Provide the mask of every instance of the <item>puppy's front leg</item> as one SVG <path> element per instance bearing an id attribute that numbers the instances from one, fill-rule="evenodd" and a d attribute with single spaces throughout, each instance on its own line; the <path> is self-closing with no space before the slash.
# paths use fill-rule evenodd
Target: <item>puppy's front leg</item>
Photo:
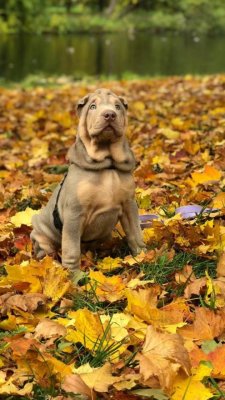
<path id="1" fill-rule="evenodd" d="M 121 218 L 121 223 L 124 231 L 126 235 L 129 247 L 133 255 L 134 255 L 138 254 L 141 250 L 145 248 L 145 243 L 143 242 L 139 219 L 138 208 L 136 203 L 134 199 L 130 199 L 124 204 L 122 217 Z"/>
<path id="2" fill-rule="evenodd" d="M 62 265 L 70 270 L 72 274 L 76 273 L 79 269 L 81 250 L 81 239 L 82 229 L 84 218 L 80 210 L 74 209 L 69 209 L 65 212 L 63 224 L 62 239 Z"/>

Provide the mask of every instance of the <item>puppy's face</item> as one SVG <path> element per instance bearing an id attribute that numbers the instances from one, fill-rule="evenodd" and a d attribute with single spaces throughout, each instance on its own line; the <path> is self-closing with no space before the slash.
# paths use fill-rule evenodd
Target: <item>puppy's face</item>
<path id="1" fill-rule="evenodd" d="M 127 104 L 124 99 L 115 95 L 114 93 L 107 89 L 99 89 L 95 92 L 85 97 L 78 102 L 77 109 L 80 119 L 79 126 L 85 129 L 87 135 L 92 139 L 94 138 L 96 142 L 102 143 L 103 142 L 115 142 L 124 134 L 127 121 L 126 111 L 127 109 Z"/>

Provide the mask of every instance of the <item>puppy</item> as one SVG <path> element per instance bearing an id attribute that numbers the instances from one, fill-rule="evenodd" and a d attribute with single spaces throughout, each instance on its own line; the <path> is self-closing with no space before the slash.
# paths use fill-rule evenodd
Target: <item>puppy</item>
<path id="1" fill-rule="evenodd" d="M 70 163 L 67 175 L 55 190 L 47 205 L 32 220 L 33 229 L 31 235 L 33 243 L 35 256 L 41 258 L 46 255 L 56 252 L 58 248 L 62 245 L 62 264 L 69 269 L 72 273 L 76 273 L 79 267 L 81 248 L 81 242 L 87 243 L 102 242 L 110 237 L 111 233 L 118 221 L 120 221 L 127 238 L 128 244 L 133 255 L 137 254 L 145 245 L 143 241 L 139 221 L 138 210 L 135 200 L 135 187 L 132 172 L 135 166 L 135 162 L 133 154 L 129 147 L 125 134 L 127 123 L 127 104 L 125 100 L 107 89 L 99 89 L 80 100 L 77 105 L 79 120 L 78 131 L 75 142 L 68 151 L 67 157 Z"/>

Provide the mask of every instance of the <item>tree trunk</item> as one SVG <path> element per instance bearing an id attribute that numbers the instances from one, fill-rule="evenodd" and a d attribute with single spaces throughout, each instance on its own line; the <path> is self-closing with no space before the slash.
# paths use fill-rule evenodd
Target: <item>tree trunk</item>
<path id="1" fill-rule="evenodd" d="M 65 1 L 65 5 L 68 15 L 71 11 L 72 5 L 72 0 L 67 0 Z"/>
<path id="2" fill-rule="evenodd" d="M 98 8 L 100 13 L 102 13 L 104 8 L 104 0 L 98 0 Z"/>

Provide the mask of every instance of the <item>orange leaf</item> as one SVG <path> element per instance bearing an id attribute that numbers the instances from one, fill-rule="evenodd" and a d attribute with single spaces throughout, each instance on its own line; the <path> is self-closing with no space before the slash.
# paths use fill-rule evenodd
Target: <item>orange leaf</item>
<path id="1" fill-rule="evenodd" d="M 206 165 L 204 168 L 203 172 L 193 172 L 191 175 L 195 185 L 209 183 L 217 181 L 222 177 L 222 174 L 219 170 L 214 167 L 210 165 Z"/>

